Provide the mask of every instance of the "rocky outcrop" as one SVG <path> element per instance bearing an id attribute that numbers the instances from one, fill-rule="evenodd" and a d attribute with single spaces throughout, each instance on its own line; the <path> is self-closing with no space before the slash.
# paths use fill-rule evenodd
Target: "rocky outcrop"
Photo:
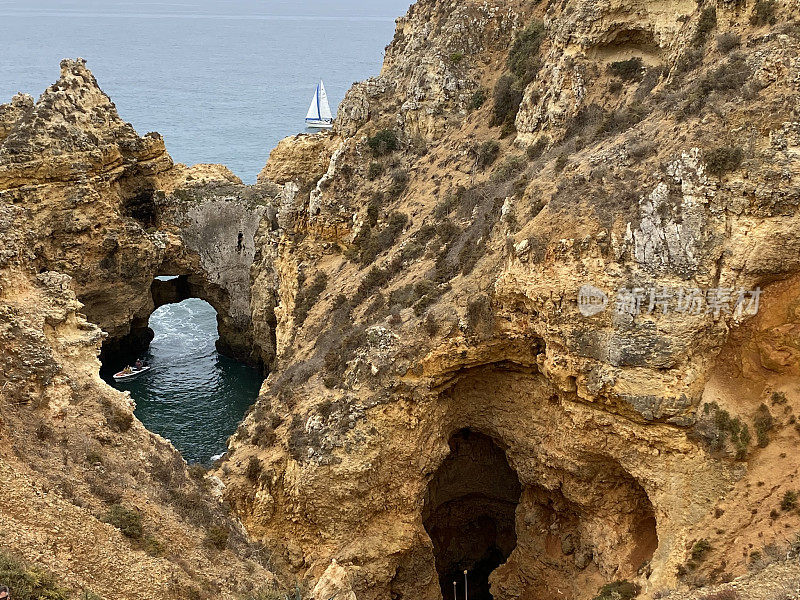
<path id="1" fill-rule="evenodd" d="M 276 362 L 255 409 L 230 445 L 225 492 L 249 530 L 272 546 L 283 567 L 316 582 L 336 579 L 338 588 L 359 598 L 439 598 L 466 567 L 474 585 L 498 598 L 594 597 L 600 585 L 628 578 L 648 595 L 730 579 L 756 567 L 742 543 L 786 549 L 780 533 L 797 519 L 779 508 L 779 496 L 791 490 L 800 455 L 787 449 L 800 401 L 783 374 L 792 358 L 790 294 L 772 285 L 797 274 L 797 56 L 796 11 L 785 6 L 607 3 L 529 6 L 514 2 L 454 3 L 419 1 L 399 23 L 380 76 L 352 87 L 339 109 L 330 164 L 310 193 L 288 193 L 278 213 L 278 228 L 260 237 L 252 290 L 254 307 L 265 297 L 275 304 Z M 760 343 L 746 344 L 758 301 L 783 307 Z M 786 467 L 755 497 L 771 461 L 784 459 Z M 764 431 L 774 398 L 785 416 Z M 726 368 L 741 364 L 734 378 Z"/>
<path id="2" fill-rule="evenodd" d="M 271 152 L 268 161 L 258 176 L 258 183 L 271 182 L 281 185 L 292 182 L 303 188 L 307 188 L 316 183 L 327 170 L 332 150 L 333 138 L 328 131 L 314 134 L 302 134 L 282 139 Z"/>
<path id="3" fill-rule="evenodd" d="M 0 195 L 4 200 L 24 207 L 33 237 L 37 268 L 68 273 L 86 316 L 109 334 L 104 346 L 104 362 L 127 361 L 150 342 L 153 333 L 146 324 L 155 306 L 150 290 L 156 275 L 179 275 L 191 278 L 189 294 L 208 300 L 218 312 L 221 351 L 254 364 L 261 364 L 262 354 L 250 335 L 249 291 L 250 265 L 255 252 L 253 239 L 258 223 L 278 192 L 273 184 L 246 188 L 228 169 L 203 164 L 190 168 L 173 164 L 158 133 L 139 137 L 130 125 L 121 121 L 113 103 L 100 89 L 83 60 L 63 62 L 60 80 L 44 93 L 34 107 L 18 96 L 2 113 L 19 117 L 0 147 Z M 262 356 L 271 355 L 268 347 Z"/>
<path id="4" fill-rule="evenodd" d="M 7 137 L 16 124 L 32 111 L 34 104 L 33 98 L 26 94 L 19 93 L 14 96 L 9 104 L 0 105 L 0 143 Z"/>
<path id="5" fill-rule="evenodd" d="M 0 356 L 0 481 L 5 499 L 0 508 L 4 558 L 10 553 L 31 562 L 40 570 L 55 573 L 60 586 L 79 593 L 90 592 L 104 598 L 121 600 L 145 594 L 154 598 L 194 597 L 211 592 L 231 600 L 272 580 L 240 526 L 210 494 L 212 482 L 199 470 L 188 471 L 184 460 L 170 443 L 146 430 L 133 416 L 133 403 L 128 393 L 117 392 L 100 380 L 98 354 L 104 333 L 82 315 L 69 275 L 33 268 L 35 237 L 25 226 L 28 213 L 23 207 L 0 204 Z M 217 546 L 208 544 L 210 532 L 216 532 Z"/>
<path id="6" fill-rule="evenodd" d="M 259 364 L 262 355 L 251 339 L 249 315 L 249 270 L 255 250 L 253 238 L 262 218 L 268 222 L 275 185 L 246 188 L 226 168 L 173 165 L 157 133 L 140 138 L 129 124 L 123 123 L 82 60 L 62 62 L 61 78 L 34 104 L 19 96 L 0 109 L 6 134 L 0 142 L 0 434 L 0 480 L 6 499 L 0 508 L 4 551 L 53 573 L 62 587 L 115 600 L 143 595 L 155 598 L 221 597 L 235 599 L 276 581 L 265 567 L 259 549 L 212 491 L 217 482 L 196 465 L 192 470 L 169 442 L 147 431 L 134 416 L 131 395 L 113 390 L 100 379 L 98 354 L 137 337 L 146 345 L 147 319 L 157 303 L 184 299 L 177 293 L 170 298 L 153 282 L 156 275 L 179 275 L 183 292 L 209 299 L 218 309 L 223 349 Z M 136 347 L 126 347 L 127 360 Z"/>

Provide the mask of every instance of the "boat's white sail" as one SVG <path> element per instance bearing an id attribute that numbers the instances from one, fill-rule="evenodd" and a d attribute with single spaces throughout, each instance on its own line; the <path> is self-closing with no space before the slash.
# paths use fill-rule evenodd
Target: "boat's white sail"
<path id="1" fill-rule="evenodd" d="M 332 115 L 324 85 L 321 79 L 318 88 L 319 101 L 320 117 L 323 120 L 332 120 Z"/>
<path id="2" fill-rule="evenodd" d="M 320 79 L 310 104 L 306 117 L 306 121 L 309 126 L 320 127 L 331 127 L 332 115 L 324 85 Z"/>
<path id="3" fill-rule="evenodd" d="M 306 116 L 306 121 L 314 121 L 320 119 L 319 91 L 319 86 L 317 86 Z"/>

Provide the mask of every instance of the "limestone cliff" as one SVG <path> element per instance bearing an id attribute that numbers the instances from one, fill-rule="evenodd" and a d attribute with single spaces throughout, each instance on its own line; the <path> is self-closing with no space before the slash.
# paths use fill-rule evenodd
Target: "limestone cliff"
<path id="1" fill-rule="evenodd" d="M 4 202 L 2 306 L 4 317 L 3 436 L 19 436 L 2 463 L 30 470 L 32 481 L 78 486 L 75 528 L 102 526 L 92 513 L 113 497 L 90 487 L 90 475 L 71 467 L 96 448 L 74 450 L 89 430 L 109 456 L 102 468 L 126 475 L 125 502 L 148 498 L 147 521 L 174 526 L 195 561 L 178 576 L 184 586 L 198 586 L 194 572 L 210 573 L 203 585 L 229 593 L 267 575 L 240 557 L 250 542 L 215 504 L 234 539 L 225 565 L 241 579 L 223 581 L 186 518 L 167 519 L 169 490 L 195 486 L 180 463 L 168 477 L 161 468 L 135 469 L 133 456 L 149 465 L 176 454 L 132 419 L 124 398 L 100 384 L 92 352 L 101 342 L 96 323 L 116 341 L 146 335 L 146 318 L 157 304 L 197 294 L 218 309 L 223 348 L 271 369 L 257 404 L 231 440 L 228 454 L 212 480 L 247 532 L 269 548 L 270 565 L 285 581 L 303 580 L 313 599 L 441 598 L 466 568 L 474 597 L 593 599 L 604 584 L 607 599 L 640 588 L 643 597 L 699 597 L 736 587 L 741 598 L 791 597 L 798 585 L 797 503 L 798 321 L 800 162 L 800 14 L 795 4 L 768 1 L 707 3 L 633 0 L 556 2 L 419 0 L 399 22 L 380 74 L 348 91 L 331 134 L 287 138 L 273 152 L 255 187 L 243 186 L 222 168 L 173 166 L 157 133 L 141 138 L 122 121 L 81 61 L 64 63 L 62 77 L 35 105 L 23 96 L 0 108 L 0 197 Z M 86 585 L 80 560 L 47 553 L 36 535 L 19 535 L 13 545 L 66 570 L 74 585 Z M 135 564 L 133 553 L 117 535 L 101 548 Z M 21 484 L 8 515 L 40 496 Z M 65 430 L 63 450 L 45 444 L 54 425 Z M 179 275 L 171 284 L 152 283 L 155 275 Z M 155 562 L 165 573 L 174 568 L 169 556 Z M 70 468 L 48 470 L 58 459 Z"/>
<path id="2" fill-rule="evenodd" d="M 456 3 L 421 0 L 399 22 L 380 75 L 352 87 L 339 109 L 328 169 L 307 195 L 302 184 L 285 186 L 275 230 L 263 230 L 253 272 L 252 309 L 272 303 L 277 357 L 258 404 L 232 441 L 226 466 L 226 494 L 251 532 L 270 543 L 289 570 L 355 598 L 438 598 L 465 567 L 496 598 L 593 598 L 602 584 L 628 579 L 650 596 L 724 581 L 764 567 L 764 557 L 790 554 L 799 518 L 791 500 L 800 464 L 794 424 L 800 405 L 794 374 L 795 282 L 798 269 L 798 93 L 800 56 L 797 6 L 775 2 L 581 2 L 536 4 L 510 1 Z M 577 301 L 583 286 L 608 304 L 589 315 Z M 304 152 L 303 145 L 286 139 L 281 155 Z M 790 587 L 798 572 L 789 568 L 780 581 Z"/>
<path id="3" fill-rule="evenodd" d="M 62 587 L 111 599 L 238 597 L 273 582 L 261 546 L 251 542 L 240 524 L 212 494 L 216 481 L 199 468 L 190 469 L 171 443 L 147 431 L 134 416 L 131 395 L 113 390 L 100 379 L 99 349 L 145 323 L 155 304 L 180 300 L 182 292 L 209 298 L 219 309 L 222 340 L 260 358 L 249 334 L 249 268 L 254 254 L 253 235 L 274 190 L 268 186 L 245 189 L 225 168 L 174 166 L 157 134 L 140 137 L 122 121 L 82 61 L 63 61 L 61 78 L 35 102 L 22 95 L 0 108 L 3 126 L 0 142 L 0 460 L 1 513 L 0 526 L 4 557 L 8 552 L 54 574 Z M 180 275 L 167 289 L 153 285 L 155 274 Z M 209 199 L 204 209 L 195 196 Z"/>

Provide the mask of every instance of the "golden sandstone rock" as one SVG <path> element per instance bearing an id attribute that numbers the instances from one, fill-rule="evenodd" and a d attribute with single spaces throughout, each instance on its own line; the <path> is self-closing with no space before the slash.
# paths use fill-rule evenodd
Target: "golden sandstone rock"
<path id="1" fill-rule="evenodd" d="M 127 597 L 128 584 L 103 579 L 99 557 L 112 552 L 132 575 L 144 568 L 123 540 L 94 517 L 112 493 L 99 488 L 74 440 L 104 448 L 111 473 L 126 473 L 125 497 L 180 540 L 190 566 L 177 573 L 170 556 L 146 559 L 161 580 L 234 594 L 269 576 L 243 556 L 255 540 L 270 549 L 270 567 L 285 585 L 298 580 L 313 598 L 439 598 L 467 573 L 474 597 L 591 599 L 604 584 L 636 584 L 644 597 L 697 597 L 734 587 L 741 598 L 782 598 L 797 587 L 797 511 L 790 500 L 797 488 L 798 333 L 800 15 L 796 7 L 766 1 L 699 6 L 693 2 L 573 2 L 566 5 L 422 0 L 400 19 L 380 75 L 354 86 L 343 100 L 333 133 L 284 139 L 273 152 L 256 186 L 243 186 L 222 168 L 174 166 L 155 133 L 140 139 L 119 117 L 81 61 L 64 62 L 62 77 L 35 106 L 20 98 L 0 110 L 1 273 L 3 389 L 3 473 L 15 500 L 0 509 L 18 520 L 32 484 L 57 491 L 68 508 L 74 540 L 89 526 L 108 532 L 92 559 L 45 550 L 44 529 L 28 516 L 9 547 L 56 569 L 75 587 L 94 579 L 105 597 Z M 224 350 L 265 366 L 270 375 L 214 475 L 243 532 L 214 504 L 236 539 L 226 551 L 224 568 L 212 565 L 197 525 L 171 512 L 176 488 L 190 497 L 196 487 L 174 451 L 132 419 L 126 399 L 99 382 L 94 352 L 101 342 L 100 325 L 115 340 L 129 340 L 155 306 L 180 292 L 151 285 L 158 274 L 183 274 L 189 294 L 210 298 L 218 309 Z M 586 315 L 578 295 L 590 285 L 602 310 Z M 236 234 L 243 224 L 244 255 L 233 256 Z M 14 483 L 13 469 L 22 469 L 33 484 Z M 169 597 L 156 583 L 149 596 Z"/>

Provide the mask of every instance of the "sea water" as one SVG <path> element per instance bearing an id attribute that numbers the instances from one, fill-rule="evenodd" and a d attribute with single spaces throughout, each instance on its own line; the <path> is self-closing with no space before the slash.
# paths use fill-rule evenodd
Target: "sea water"
<path id="1" fill-rule="evenodd" d="M 192 298 L 179 303 L 162 306 L 151 315 L 149 325 L 156 334 L 147 353 L 141 357 L 152 369 L 133 379 L 111 384 L 119 389 L 129 390 L 136 403 L 135 413 L 147 428 L 172 441 L 188 461 L 207 463 L 225 450 L 227 439 L 235 430 L 247 409 L 257 396 L 262 379 L 259 371 L 219 354 L 214 347 L 217 336 L 216 311 L 203 300 Z"/>
<path id="2" fill-rule="evenodd" d="M 318 81 L 323 78 L 333 112 L 351 83 L 379 73 L 385 47 L 392 39 L 395 18 L 405 13 L 409 0 L 291 0 L 177 0 L 173 2 L 144 2 L 117 0 L 0 0 L 0 103 L 8 101 L 17 90 L 37 96 L 58 78 L 61 58 L 83 56 L 104 91 L 113 99 L 122 118 L 132 123 L 140 134 L 156 130 L 164 136 L 168 150 L 177 163 L 224 163 L 246 182 L 253 182 L 271 150 L 281 138 L 304 130 L 304 118 Z"/>
<path id="3" fill-rule="evenodd" d="M 304 131 L 304 118 L 318 80 L 323 78 L 333 112 L 351 83 L 379 73 L 385 45 L 392 39 L 395 18 L 406 12 L 410 0 L 176 0 L 170 3 L 123 0 L 0 0 L 0 103 L 7 102 L 17 90 L 37 96 L 58 78 L 61 58 L 82 56 L 123 117 L 141 134 L 156 130 L 164 136 L 167 149 L 177 163 L 224 163 L 248 184 L 254 182 L 270 151 L 282 137 Z M 150 326 L 156 333 L 147 358 L 153 370 L 116 387 L 130 391 L 137 404 L 136 414 L 149 429 L 170 439 L 189 461 L 207 462 L 225 449 L 226 442 L 257 395 L 261 380 L 260 373 L 215 352 L 216 318 L 213 308 L 201 300 L 193 299 L 162 307 L 151 316 Z"/>

